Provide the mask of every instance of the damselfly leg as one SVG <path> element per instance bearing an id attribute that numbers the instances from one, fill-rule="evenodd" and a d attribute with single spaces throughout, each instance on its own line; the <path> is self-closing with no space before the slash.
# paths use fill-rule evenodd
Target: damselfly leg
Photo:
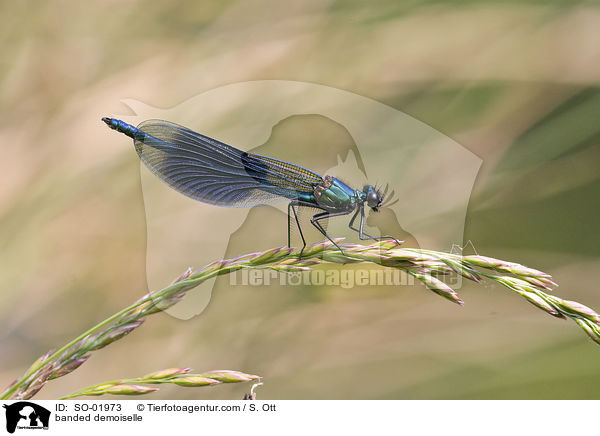
<path id="1" fill-rule="evenodd" d="M 291 215 L 293 215 L 301 237 L 303 245 L 299 255 L 301 255 L 306 246 L 306 243 L 296 209 L 296 207 L 306 207 L 315 208 L 315 204 L 298 200 L 292 200 L 288 205 L 288 246 L 291 247 Z M 311 224 L 343 253 L 343 251 L 339 245 L 329 236 L 319 221 L 323 219 L 336 216 L 347 215 L 346 212 L 331 213 L 326 211 L 315 214 L 311 219 Z"/>
<path id="2" fill-rule="evenodd" d="M 347 215 L 346 211 L 332 213 L 325 211 L 314 215 L 311 219 L 311 224 L 317 228 L 327 239 L 331 242 L 343 253 L 342 249 L 327 233 L 323 228 L 319 221 L 323 219 L 343 215 Z"/>
<path id="3" fill-rule="evenodd" d="M 306 242 L 302 230 L 298 217 L 296 210 L 296 206 L 300 206 L 301 201 L 291 201 L 288 205 L 288 247 L 291 247 L 291 226 L 290 219 L 291 217 L 290 210 L 293 212 L 294 218 L 302 240 L 303 246 L 300 252 L 301 254 L 306 246 Z"/>
<path id="4" fill-rule="evenodd" d="M 392 236 L 386 235 L 378 237 L 374 237 L 364 232 L 364 225 L 365 217 L 364 206 L 361 205 L 356 211 L 351 219 L 349 224 L 349 228 L 355 231 L 359 234 L 359 239 L 364 240 L 369 240 L 369 239 L 377 241 L 384 239 L 388 239 L 393 240 L 399 245 L 402 243 Z M 356 219 L 360 213 L 360 221 L 358 229 L 354 227 L 354 223 Z"/>

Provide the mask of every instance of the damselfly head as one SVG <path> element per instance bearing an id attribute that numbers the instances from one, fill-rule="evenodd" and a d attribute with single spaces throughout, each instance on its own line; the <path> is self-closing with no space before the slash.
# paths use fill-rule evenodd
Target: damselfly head
<path id="1" fill-rule="evenodd" d="M 367 185 L 363 187 L 363 192 L 365 195 L 365 200 L 367 204 L 373 211 L 377 212 L 379 208 L 383 201 L 383 194 L 377 189 L 371 185 Z"/>

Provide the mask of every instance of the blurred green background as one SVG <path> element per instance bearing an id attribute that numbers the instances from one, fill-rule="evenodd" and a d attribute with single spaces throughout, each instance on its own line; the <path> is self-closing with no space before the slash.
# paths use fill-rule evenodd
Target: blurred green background
<path id="1" fill-rule="evenodd" d="M 479 253 L 522 263 L 551 273 L 560 285 L 556 294 L 600 309 L 597 275 L 600 265 L 598 222 L 600 185 L 600 5 L 596 2 L 507 2 L 485 1 L 369 2 L 312 0 L 301 2 L 232 1 L 200 2 L 188 1 L 163 2 L 140 1 L 68 2 L 0 2 L 0 135 L 2 147 L 0 197 L 0 382 L 6 386 L 46 350 L 61 345 L 145 293 L 145 225 L 138 157 L 98 120 L 103 115 L 129 112 L 119 99 L 130 98 L 167 108 L 203 91 L 238 81 L 274 79 L 314 82 L 370 97 L 417 118 L 453 139 L 483 159 L 468 212 L 464 239 L 473 241 Z M 199 371 L 228 368 L 262 375 L 266 384 L 257 390 L 261 399 L 600 399 L 600 350 L 573 322 L 555 320 L 499 286 L 466 284 L 459 292 L 467 304 L 461 309 L 418 286 L 342 290 L 293 287 L 229 287 L 221 281 L 206 312 L 187 322 L 163 314 L 155 315 L 130 336 L 98 352 L 80 370 L 46 385 L 37 398 L 52 399 L 86 385 L 174 366 L 191 367 Z M 209 389 L 163 388 L 152 398 L 240 399 L 250 385 L 228 385 Z M 253 248 L 240 244 L 233 255 Z"/>

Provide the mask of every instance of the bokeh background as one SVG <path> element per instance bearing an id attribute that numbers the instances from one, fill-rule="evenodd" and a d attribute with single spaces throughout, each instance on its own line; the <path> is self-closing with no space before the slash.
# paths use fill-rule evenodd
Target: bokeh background
<path id="1" fill-rule="evenodd" d="M 560 285 L 556 294 L 600 309 L 598 274 L 600 262 L 598 223 L 600 184 L 600 6 L 596 2 L 536 1 L 371 2 L 310 0 L 303 2 L 230 1 L 198 2 L 189 1 L 139 2 L 0 2 L 0 139 L 2 155 L 0 165 L 0 382 L 7 386 L 41 354 L 64 343 L 146 293 L 146 228 L 138 159 L 125 142 L 98 121 L 102 115 L 131 113 L 119 100 L 130 97 L 158 107 L 171 107 L 198 93 L 239 81 L 277 79 L 314 82 L 366 96 L 415 117 L 460 143 L 483 160 L 469 205 L 464 242 L 471 239 L 479 253 L 514 261 L 551 273 Z M 186 322 L 164 314 L 155 315 L 128 337 L 100 351 L 76 372 L 48 384 L 36 398 L 51 399 L 91 384 L 175 366 L 206 370 L 229 368 L 262 375 L 266 384 L 257 390 L 261 399 L 600 399 L 600 349 L 571 322 L 556 320 L 503 289 L 490 285 L 464 285 L 460 293 L 466 304 L 461 309 L 417 286 L 375 288 L 229 287 L 227 281 L 220 283 L 206 312 Z M 153 398 L 239 399 L 250 386 L 228 385 L 209 389 L 163 388 Z M 304 134 L 316 138 L 331 126 L 318 119 L 307 119 L 311 129 L 290 123 L 284 130 L 290 140 Z M 239 254 L 252 249 L 251 241 L 234 235 L 228 252 Z M 307 153 L 301 163 L 318 168 L 318 153 Z M 248 229 L 265 224 L 251 214 Z"/>

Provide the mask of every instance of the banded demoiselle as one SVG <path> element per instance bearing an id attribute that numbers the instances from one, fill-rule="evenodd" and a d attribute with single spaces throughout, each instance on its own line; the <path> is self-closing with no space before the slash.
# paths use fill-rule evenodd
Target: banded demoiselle
<path id="1" fill-rule="evenodd" d="M 338 248 L 343 251 L 328 234 L 320 221 L 337 216 L 353 214 L 349 224 L 349 228 L 357 232 L 361 240 L 391 239 L 400 243 L 390 236 L 373 237 L 364 232 L 365 206 L 377 211 L 382 205 L 387 188 L 382 192 L 372 185 L 365 185 L 362 190 L 354 189 L 334 177 L 327 175 L 323 177 L 316 173 L 300 166 L 272 158 L 246 152 L 182 126 L 164 120 L 147 120 L 135 127 L 120 120 L 106 117 L 101 119 L 111 128 L 133 139 L 137 154 L 150 171 L 168 185 L 182 194 L 195 200 L 214 205 L 228 207 L 249 207 L 272 204 L 288 199 L 288 246 L 291 246 L 290 224 L 292 213 L 298 227 L 303 244 L 302 251 L 307 246 L 296 211 L 296 207 L 309 207 L 321 210 L 310 219 L 311 224 Z M 360 214 L 360 222 L 358 228 L 353 225 Z"/>

